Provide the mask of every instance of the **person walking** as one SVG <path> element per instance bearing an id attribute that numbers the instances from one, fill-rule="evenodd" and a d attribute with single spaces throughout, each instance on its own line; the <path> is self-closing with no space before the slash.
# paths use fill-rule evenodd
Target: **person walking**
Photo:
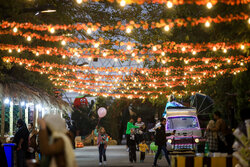
<path id="1" fill-rule="evenodd" d="M 206 143 L 207 141 L 208 147 L 210 152 L 217 152 L 218 150 L 218 137 L 217 132 L 210 130 L 213 129 L 215 126 L 215 122 L 212 120 L 210 120 L 207 126 L 205 133 Z"/>
<path id="2" fill-rule="evenodd" d="M 229 145 L 229 143 L 231 143 L 230 139 L 231 139 L 228 128 L 225 121 L 221 118 L 221 113 L 217 111 L 215 111 L 213 116 L 216 121 L 215 126 L 214 128 L 211 128 L 211 131 L 217 132 L 218 138 L 218 151 L 221 152 L 227 152 L 232 149 L 228 147 Z"/>
<path id="3" fill-rule="evenodd" d="M 67 131 L 65 121 L 61 119 L 60 115 L 45 115 L 45 117 L 44 118 L 39 120 L 38 122 L 40 126 L 39 137 L 40 145 L 40 149 L 42 156 L 41 162 L 40 165 L 42 167 L 76 167 L 77 165 L 75 159 L 75 155 L 72 146 L 72 144 L 68 136 L 66 135 Z"/>
<path id="4" fill-rule="evenodd" d="M 16 145 L 16 149 L 17 163 L 17 167 L 22 167 L 26 166 L 26 162 L 25 161 L 26 157 L 26 153 L 28 148 L 29 132 L 25 123 L 22 119 L 20 119 L 17 121 L 17 125 L 18 129 L 16 133 L 15 134 L 13 141 Z"/>
<path id="5" fill-rule="evenodd" d="M 126 141 L 128 149 L 127 151 L 129 151 L 129 147 L 128 142 L 131 132 L 132 127 L 133 129 L 138 128 L 140 127 L 133 125 L 134 121 L 135 120 L 131 118 L 129 122 L 127 123 L 126 136 Z"/>
<path id="6" fill-rule="evenodd" d="M 107 135 L 105 130 L 104 127 L 100 127 L 99 132 L 97 131 L 98 127 L 97 125 L 96 128 L 94 132 L 95 136 L 97 136 L 97 143 L 99 150 L 99 166 L 103 165 L 102 164 L 103 161 L 103 163 L 104 164 L 105 166 L 107 161 L 106 156 L 106 151 L 108 140 L 108 135 Z M 103 157 L 104 162 L 103 160 L 102 162 L 102 158 Z"/>
<path id="7" fill-rule="evenodd" d="M 35 154 L 37 150 L 37 132 L 33 125 L 33 123 L 30 123 L 28 126 L 29 134 L 30 132 L 29 136 L 29 140 L 28 147 L 29 145 L 27 152 L 27 159 L 33 159 L 37 158 L 35 156 Z"/>
<path id="8" fill-rule="evenodd" d="M 136 137 L 134 129 L 133 128 L 129 130 L 131 131 L 130 133 L 128 141 L 129 155 L 129 160 L 132 164 L 133 162 L 136 163 Z"/>
<path id="9" fill-rule="evenodd" d="M 145 128 L 145 124 L 146 123 L 142 122 L 142 118 L 140 117 L 137 118 L 137 123 L 136 121 L 135 126 L 139 127 L 136 129 L 135 130 L 137 138 L 137 139 L 138 151 L 139 149 L 139 143 L 144 139 L 143 132 Z"/>
<path id="10" fill-rule="evenodd" d="M 156 167 L 157 165 L 157 160 L 161 152 L 162 149 L 164 153 L 169 166 L 171 166 L 170 159 L 168 155 L 168 152 L 166 148 L 166 134 L 165 130 L 166 120 L 165 118 L 161 118 L 160 123 L 160 127 L 159 127 L 156 129 L 155 144 L 156 145 L 158 146 L 158 149 L 154 159 L 153 167 Z"/>
<path id="11" fill-rule="evenodd" d="M 139 144 L 140 158 L 140 162 L 144 162 L 146 151 L 146 150 L 150 150 L 149 149 L 147 145 L 145 140 L 141 140 L 143 141 Z"/>

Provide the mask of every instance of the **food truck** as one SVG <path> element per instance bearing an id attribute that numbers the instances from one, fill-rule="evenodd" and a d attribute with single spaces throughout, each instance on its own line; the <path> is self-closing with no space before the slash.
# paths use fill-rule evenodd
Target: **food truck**
<path id="1" fill-rule="evenodd" d="M 202 135 L 199 123 L 197 116 L 197 113 L 195 108 L 189 108 L 184 106 L 179 103 L 175 102 L 167 102 L 172 104 L 167 104 L 164 114 L 164 116 L 166 119 L 166 133 L 170 135 L 167 136 L 167 147 L 169 151 L 195 151 L 197 148 L 197 146 L 202 138 Z M 175 131 L 175 134 L 172 133 Z"/>

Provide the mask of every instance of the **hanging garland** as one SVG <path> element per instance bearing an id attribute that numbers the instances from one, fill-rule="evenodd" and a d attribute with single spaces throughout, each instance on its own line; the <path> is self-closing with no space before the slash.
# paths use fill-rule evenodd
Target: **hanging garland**
<path id="1" fill-rule="evenodd" d="M 226 15 L 224 18 L 219 15 L 214 18 L 209 17 L 211 16 L 205 17 L 195 18 L 187 17 L 186 19 L 180 18 L 172 20 L 173 19 L 162 19 L 158 22 L 153 22 L 149 23 L 146 21 L 141 20 L 139 23 L 135 23 L 132 19 L 128 24 L 123 25 L 121 21 L 117 22 L 115 26 L 108 25 L 104 26 L 103 26 L 99 23 L 92 23 L 90 22 L 85 24 L 83 23 L 79 23 L 72 25 L 47 25 L 49 24 L 36 25 L 28 22 L 24 23 L 10 22 L 6 21 L 2 21 L 2 23 L 0 27 L 4 29 L 9 28 L 15 28 L 15 33 L 19 29 L 29 29 L 37 31 L 47 31 L 51 33 L 55 33 L 55 31 L 60 30 L 67 31 L 76 30 L 78 31 L 83 30 L 87 32 L 85 33 L 91 34 L 91 33 L 99 30 L 104 31 L 111 31 L 117 29 L 121 30 L 122 31 L 128 31 L 129 28 L 132 32 L 132 30 L 141 28 L 144 30 L 159 28 L 164 28 L 165 31 L 169 31 L 172 28 L 176 26 L 179 27 L 187 27 L 188 25 L 195 26 L 200 25 L 198 24 L 213 23 L 217 23 L 215 24 L 229 22 L 240 20 L 247 20 L 249 19 L 249 15 L 245 13 L 241 12 L 240 14 L 232 15 L 234 14 Z M 68 38 L 64 38 L 72 41 L 74 39 Z"/>

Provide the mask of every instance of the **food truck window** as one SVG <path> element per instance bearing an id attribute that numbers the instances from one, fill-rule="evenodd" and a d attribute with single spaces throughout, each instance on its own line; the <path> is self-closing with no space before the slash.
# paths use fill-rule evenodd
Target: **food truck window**
<path id="1" fill-rule="evenodd" d="M 188 129 L 199 128 L 198 120 L 197 117 L 189 116 L 178 116 L 176 117 L 168 117 L 167 122 L 167 129 Z"/>

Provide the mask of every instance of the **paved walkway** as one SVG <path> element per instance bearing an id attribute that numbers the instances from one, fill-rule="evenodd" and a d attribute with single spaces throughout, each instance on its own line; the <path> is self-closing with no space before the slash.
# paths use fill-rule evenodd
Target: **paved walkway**
<path id="1" fill-rule="evenodd" d="M 155 155 L 151 155 L 147 154 L 144 163 L 140 163 L 139 160 L 139 152 L 137 152 L 137 163 L 132 164 L 129 162 L 129 158 L 128 153 L 126 150 L 126 146 L 122 145 L 118 145 L 120 146 L 108 146 L 106 153 L 107 159 L 107 165 L 105 166 L 116 167 L 116 166 L 123 167 L 151 167 L 153 163 L 153 156 Z M 79 148 L 75 150 L 76 157 L 79 167 L 91 167 L 98 166 L 99 162 L 98 163 L 99 159 L 98 150 L 97 146 L 88 146 L 83 148 Z M 165 158 L 162 158 L 162 160 L 159 160 L 158 163 L 159 166 L 163 167 L 167 166 L 167 162 Z"/>

